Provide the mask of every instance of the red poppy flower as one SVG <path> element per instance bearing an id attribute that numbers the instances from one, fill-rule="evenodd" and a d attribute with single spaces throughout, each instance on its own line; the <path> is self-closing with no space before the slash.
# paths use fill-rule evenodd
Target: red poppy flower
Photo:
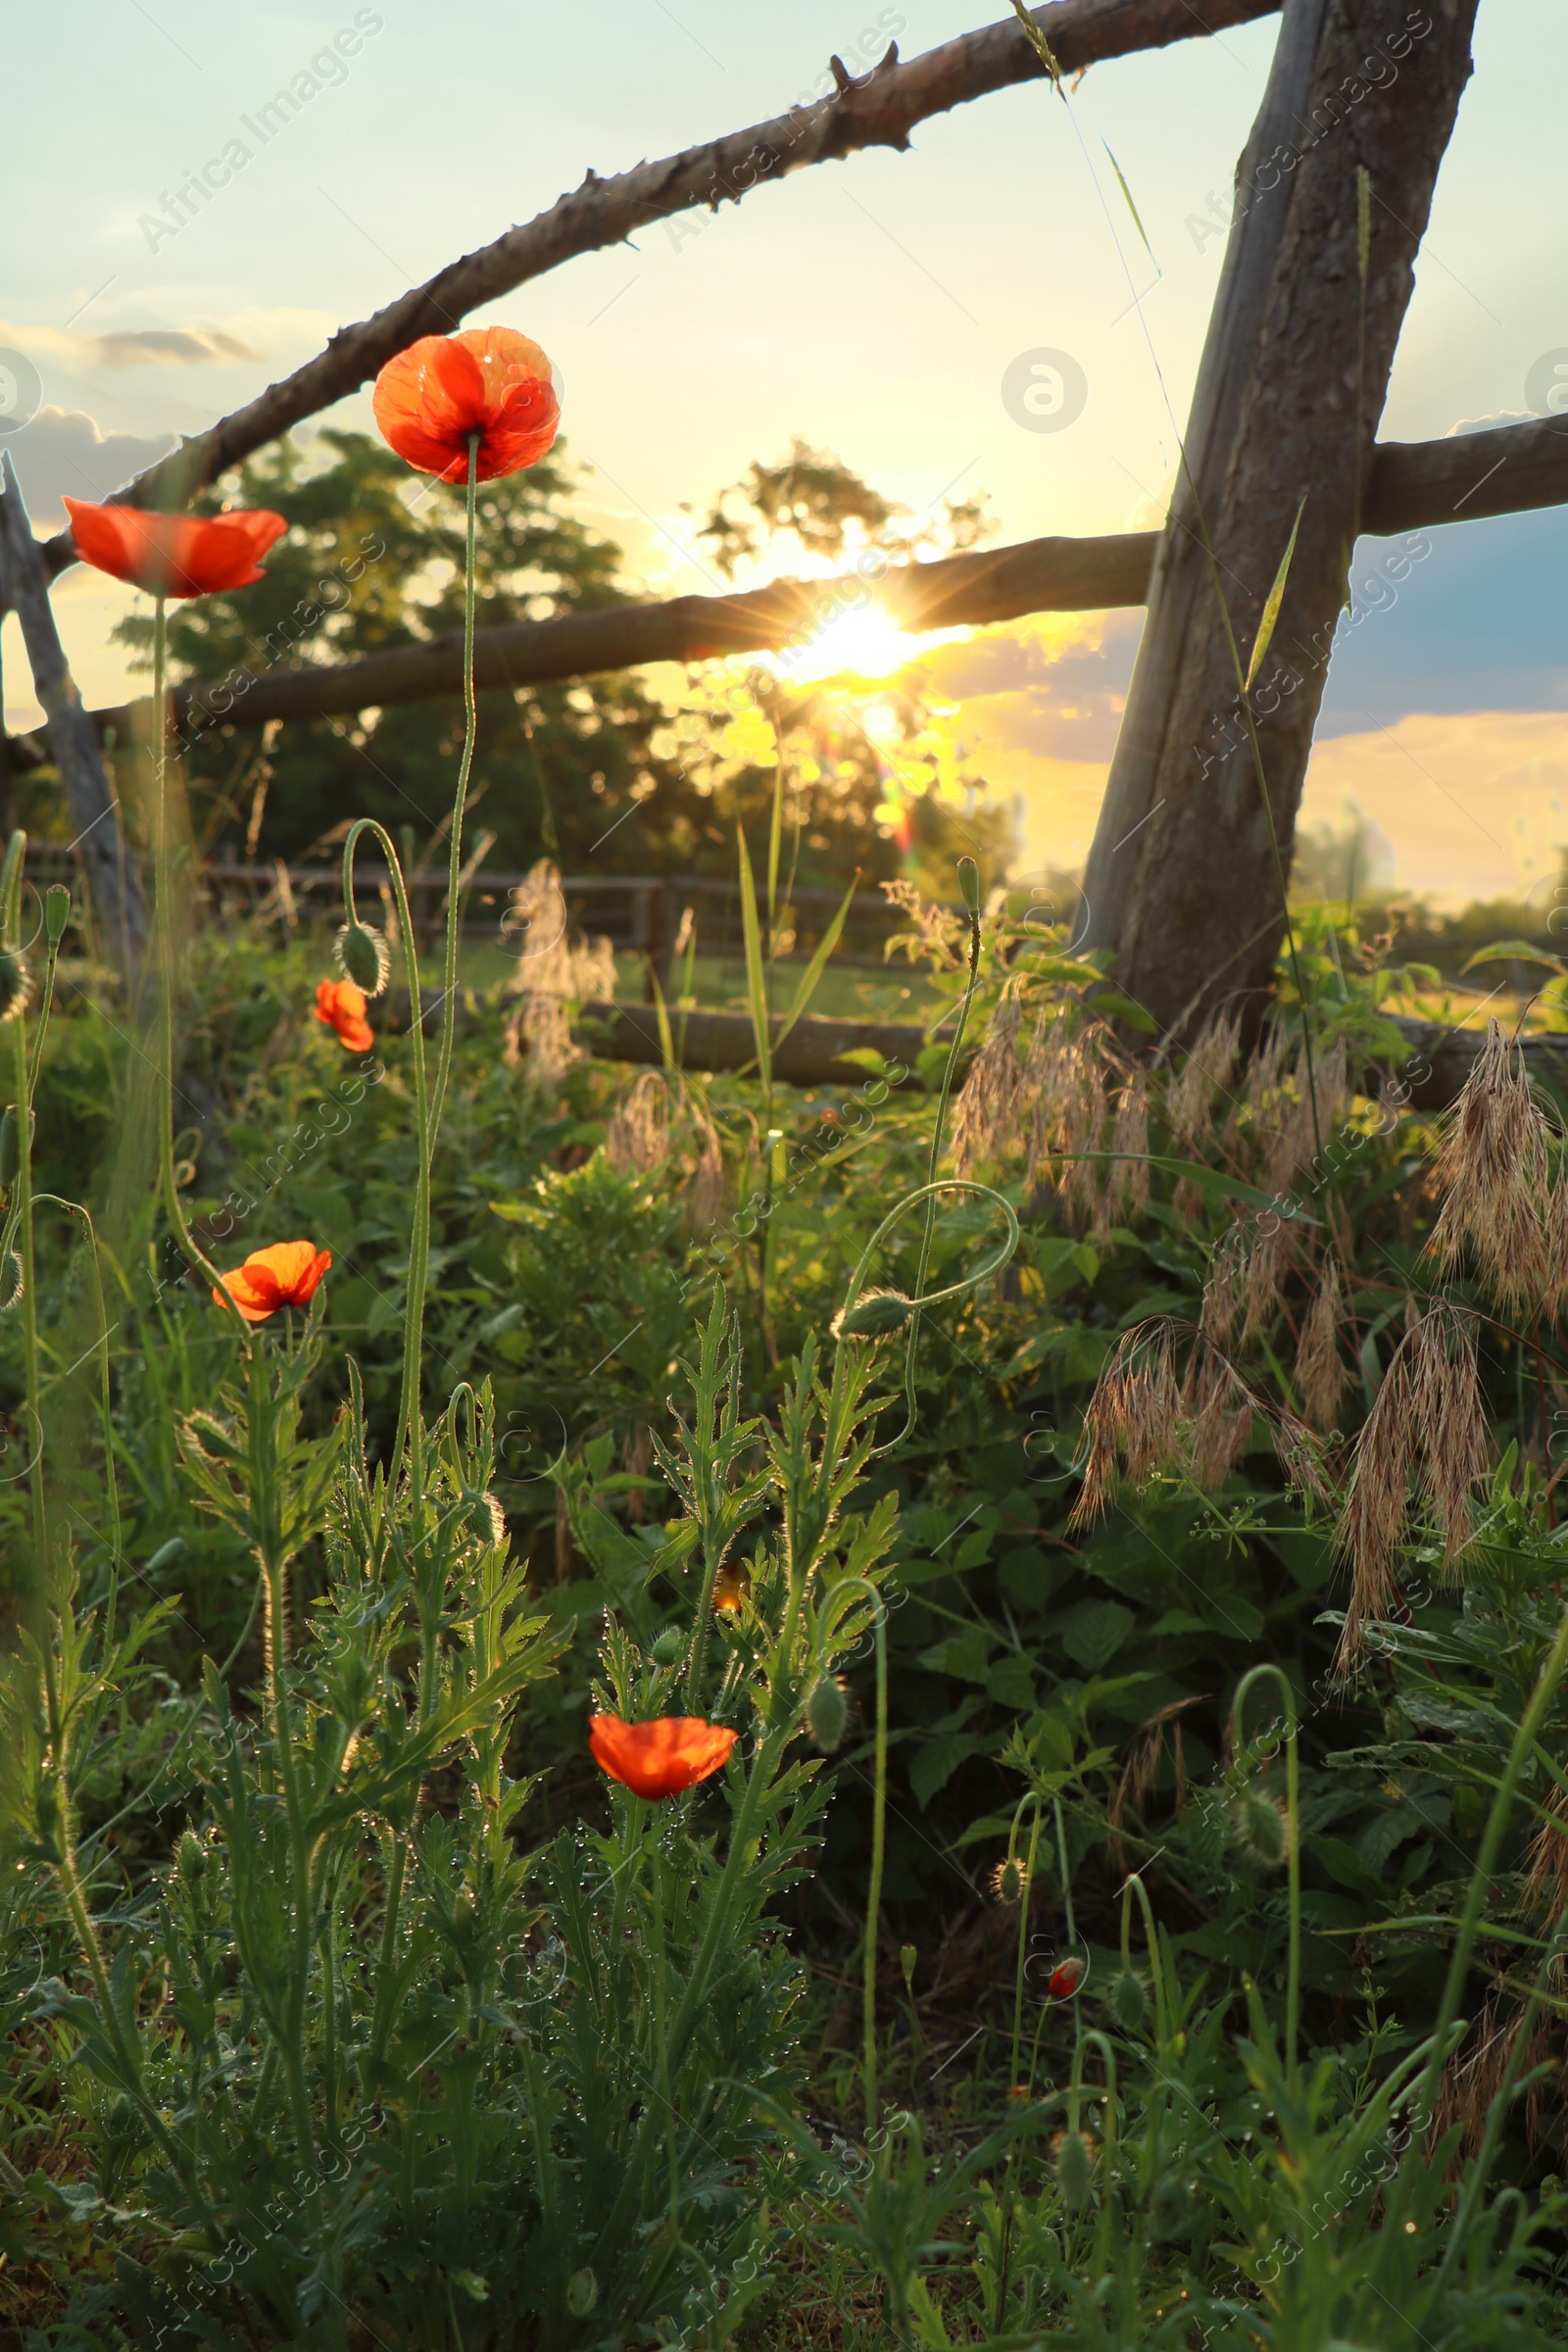
<path id="1" fill-rule="evenodd" d="M 466 481 L 469 437 L 477 433 L 476 479 L 482 482 L 529 466 L 550 450 L 561 418 L 548 358 L 539 346 L 513 328 L 493 327 L 419 339 L 387 363 L 376 378 L 372 405 L 377 426 L 392 449 L 417 469 L 450 481 Z"/>
<path id="2" fill-rule="evenodd" d="M 373 1034 L 365 1017 L 367 1001 L 364 991 L 351 980 L 327 978 L 318 984 L 315 1011 L 318 1020 L 332 1028 L 346 1049 L 361 1053 L 368 1052 L 374 1044 Z"/>
<path id="3" fill-rule="evenodd" d="M 1064 1999 L 1072 1997 L 1076 1993 L 1085 1972 L 1085 1963 L 1075 1955 L 1060 1962 L 1052 1973 L 1047 1985 L 1048 1996 L 1053 1999 Z"/>
<path id="4" fill-rule="evenodd" d="M 661 1799 L 676 1794 L 720 1770 L 739 1737 L 735 1731 L 712 1725 L 701 1718 L 673 1717 L 629 1724 L 614 1715 L 599 1714 L 590 1718 L 590 1746 L 596 1762 L 612 1778 L 646 1799 Z"/>
<path id="5" fill-rule="evenodd" d="M 94 505 L 64 497 L 78 556 L 94 567 L 155 595 L 179 599 L 245 586 L 265 577 L 259 560 L 289 527 L 286 517 L 270 510 L 238 510 L 213 516 L 165 514 L 125 505 Z"/>
<path id="6" fill-rule="evenodd" d="M 286 1305 L 307 1305 L 332 1261 L 330 1251 L 318 1250 L 309 1240 L 273 1244 L 250 1254 L 241 1266 L 224 1275 L 225 1284 L 240 1314 L 249 1323 L 261 1322 Z M 215 1286 L 213 1296 L 221 1307 L 230 1303 L 223 1290 Z"/>

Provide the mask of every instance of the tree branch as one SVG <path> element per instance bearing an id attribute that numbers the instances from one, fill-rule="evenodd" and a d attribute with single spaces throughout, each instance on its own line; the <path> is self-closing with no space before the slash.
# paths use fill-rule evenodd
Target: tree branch
<path id="1" fill-rule="evenodd" d="M 1043 65 L 1014 18 L 900 64 L 895 42 L 881 63 L 858 81 L 837 74 L 832 93 L 751 127 L 607 179 L 589 171 L 582 184 L 534 220 L 453 264 L 365 321 L 339 330 L 321 354 L 114 493 L 115 501 L 154 507 L 184 505 L 195 492 L 296 424 L 358 390 L 394 355 L 424 334 L 450 332 L 470 312 L 579 255 L 622 242 L 643 225 L 700 206 L 717 207 L 793 172 L 877 145 L 905 150 L 916 122 L 992 92 L 1045 74 Z M 1058 0 L 1036 11 L 1063 72 L 1275 14 L 1280 0 Z M 51 576 L 77 559 L 69 531 L 48 541 L 44 556 Z"/>

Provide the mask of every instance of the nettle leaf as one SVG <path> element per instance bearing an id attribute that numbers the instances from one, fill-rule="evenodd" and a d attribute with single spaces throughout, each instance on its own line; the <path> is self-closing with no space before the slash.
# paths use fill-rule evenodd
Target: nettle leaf
<path id="1" fill-rule="evenodd" d="M 1069 1612 L 1060 1626 L 1059 1639 L 1070 1659 L 1089 1672 L 1099 1672 L 1117 1653 L 1136 1622 L 1134 1612 L 1113 1600 L 1085 1601 Z"/>
<path id="2" fill-rule="evenodd" d="M 960 1765 L 981 1748 L 982 1742 L 978 1736 L 964 1733 L 940 1735 L 925 1743 L 909 1768 L 909 1786 L 924 1810 Z"/>

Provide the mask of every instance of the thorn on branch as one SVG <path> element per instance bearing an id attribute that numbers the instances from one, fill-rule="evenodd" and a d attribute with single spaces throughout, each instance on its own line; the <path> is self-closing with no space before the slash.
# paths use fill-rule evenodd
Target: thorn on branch
<path id="1" fill-rule="evenodd" d="M 893 40 L 882 58 L 862 77 L 852 76 L 837 54 L 830 57 L 829 66 L 836 84 L 836 94 L 839 98 L 869 87 L 899 65 L 899 53 L 897 41 Z"/>

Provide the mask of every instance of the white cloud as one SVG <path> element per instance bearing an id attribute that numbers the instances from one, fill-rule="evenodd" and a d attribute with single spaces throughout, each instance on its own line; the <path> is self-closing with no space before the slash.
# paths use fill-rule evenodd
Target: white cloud
<path id="1" fill-rule="evenodd" d="M 51 531 L 64 526 L 66 516 L 61 493 L 95 501 L 101 500 L 174 448 L 176 436 L 168 434 L 146 437 L 118 432 L 102 433 L 93 416 L 48 404 L 3 443 L 12 459 L 33 525 Z"/>
<path id="2" fill-rule="evenodd" d="M 114 329 L 95 334 L 79 334 L 39 324 L 0 320 L 0 344 L 11 344 L 27 353 L 44 353 L 81 367 L 101 366 L 114 368 L 160 364 L 231 366 L 264 362 L 267 353 L 230 329 L 160 328 Z"/>

